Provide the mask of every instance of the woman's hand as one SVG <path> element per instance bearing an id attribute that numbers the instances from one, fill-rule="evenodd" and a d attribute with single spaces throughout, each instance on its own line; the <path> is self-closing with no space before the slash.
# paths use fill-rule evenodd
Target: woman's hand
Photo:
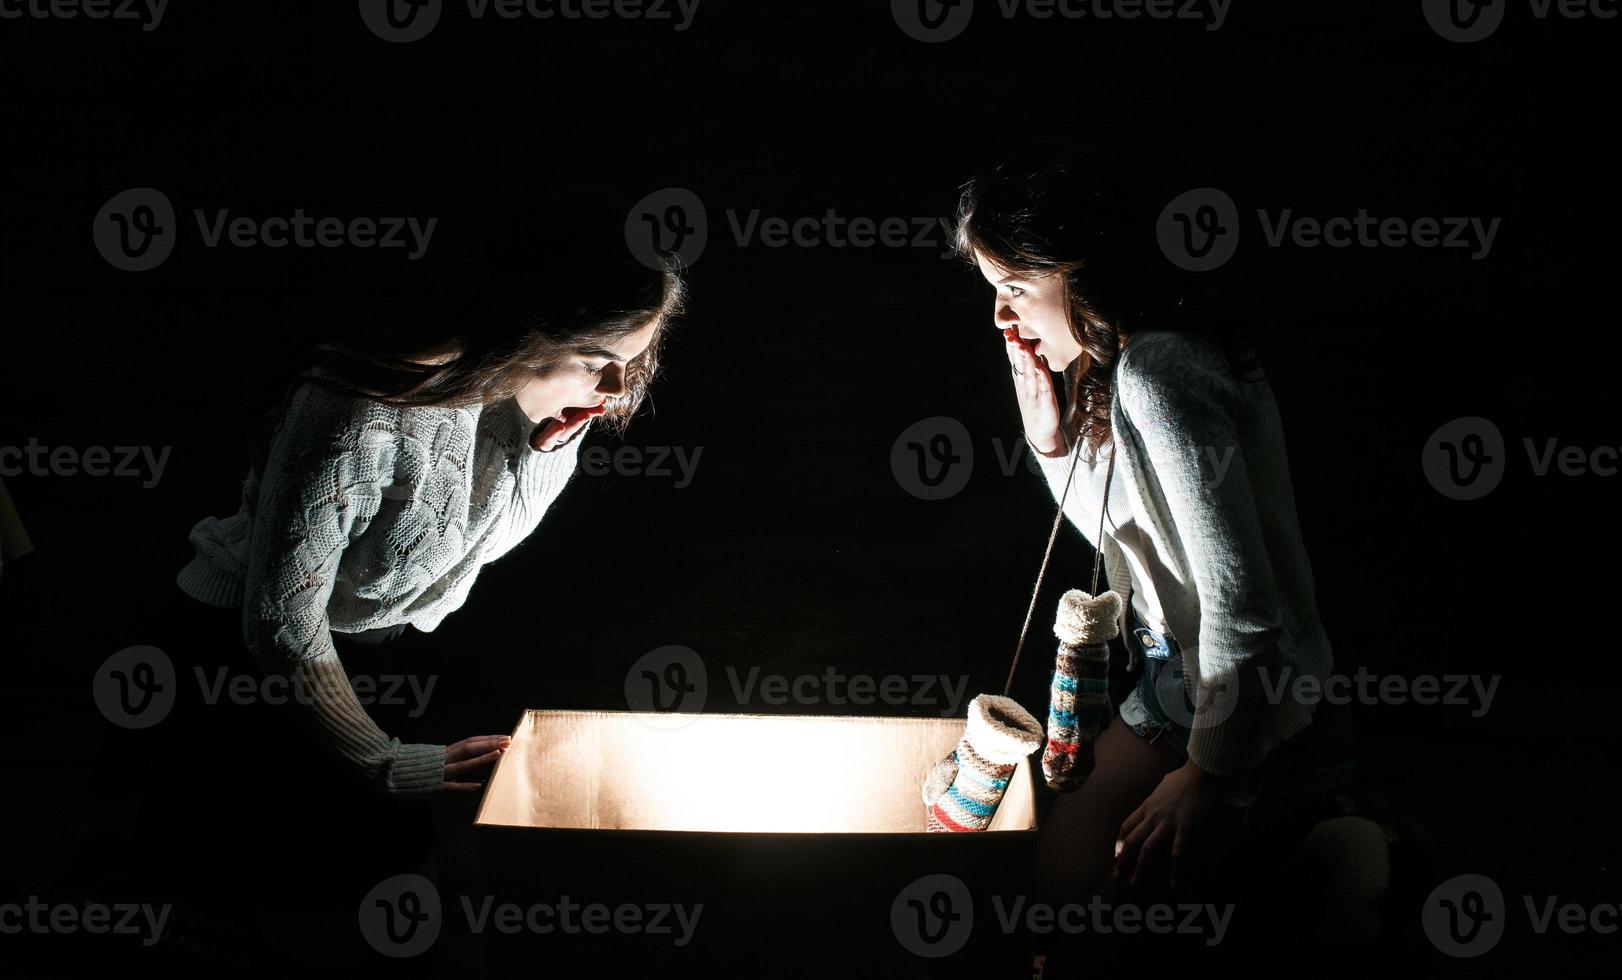
<path id="1" fill-rule="evenodd" d="M 1046 456 L 1062 456 L 1069 448 L 1061 430 L 1059 402 L 1045 358 L 1040 357 L 1032 352 L 1029 342 L 1019 336 L 1015 327 L 1004 328 L 1006 352 L 1012 369 L 1015 392 L 1027 438 L 1036 450 Z"/>
<path id="2" fill-rule="evenodd" d="M 479 782 L 465 781 L 463 777 L 470 776 L 491 765 L 503 754 L 512 739 L 504 735 L 489 735 L 468 738 L 447 747 L 443 790 L 450 792 L 465 792 L 476 791 L 483 785 Z"/>
<path id="3" fill-rule="evenodd" d="M 1156 882 L 1169 870 L 1169 885 L 1173 890 L 1191 887 L 1213 853 L 1213 838 L 1231 830 L 1219 798 L 1228 779 L 1206 773 L 1191 761 L 1167 774 L 1147 799 L 1121 825 L 1115 849 L 1114 880 L 1131 888 Z"/>
<path id="4" fill-rule="evenodd" d="M 606 412 L 606 407 L 600 405 L 587 408 L 569 408 L 564 411 L 562 420 L 555 418 L 546 419 L 532 430 L 530 438 L 531 448 L 539 452 L 550 452 L 568 443 L 594 418 Z"/>

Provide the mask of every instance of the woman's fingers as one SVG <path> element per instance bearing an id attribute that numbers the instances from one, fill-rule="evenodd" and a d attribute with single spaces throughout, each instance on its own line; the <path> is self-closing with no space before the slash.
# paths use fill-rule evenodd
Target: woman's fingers
<path id="1" fill-rule="evenodd" d="M 463 761 L 448 763 L 445 767 L 445 775 L 447 779 L 461 776 L 493 763 L 504 753 L 505 749 L 497 749 L 479 757 Z"/>
<path id="2" fill-rule="evenodd" d="M 1141 825 L 1129 832 L 1123 832 L 1116 846 L 1116 857 L 1112 875 L 1118 881 L 1124 876 L 1129 876 L 1135 868 L 1140 848 L 1148 835 L 1148 827 Z"/>
<path id="3" fill-rule="evenodd" d="M 1148 877 L 1159 864 L 1163 855 L 1163 851 L 1173 833 L 1172 824 L 1168 821 L 1160 824 L 1144 841 L 1138 853 L 1136 862 L 1129 881 L 1128 888 L 1136 888 L 1141 881 L 1147 882 Z"/>
<path id="4" fill-rule="evenodd" d="M 510 736 L 500 735 L 488 735 L 468 738 L 448 746 L 446 756 L 447 762 L 456 762 L 482 755 L 494 749 L 506 748 L 510 743 Z"/>
<path id="5" fill-rule="evenodd" d="M 444 782 L 443 787 L 444 791 L 451 792 L 474 792 L 482 788 L 483 783 L 469 782 Z"/>

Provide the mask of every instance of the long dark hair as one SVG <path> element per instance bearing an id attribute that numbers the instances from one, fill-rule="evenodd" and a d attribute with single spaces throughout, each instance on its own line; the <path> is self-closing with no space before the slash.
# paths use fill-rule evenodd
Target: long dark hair
<path id="1" fill-rule="evenodd" d="M 1064 372 L 1067 399 L 1061 424 L 1071 443 L 1081 438 L 1094 453 L 1112 440 L 1110 414 L 1117 358 L 1132 334 L 1140 330 L 1163 329 L 1192 332 L 1215 342 L 1238 372 L 1259 376 L 1258 360 L 1234 326 L 1219 295 L 1209 283 L 1197 283 L 1167 260 L 1156 242 L 1155 213 L 1142 191 L 1133 189 L 1108 163 L 1075 143 L 1042 143 L 969 180 L 962 188 L 956 215 L 955 244 L 958 254 L 972 265 L 980 255 L 1000 269 L 1037 278 L 1056 273 L 1064 279 L 1068 325 L 1087 357 L 1078 357 Z"/>
<path id="2" fill-rule="evenodd" d="M 292 358 L 295 376 L 282 393 L 280 410 L 267 413 L 256 430 L 256 463 L 275 421 L 283 415 L 297 387 L 307 381 L 348 397 L 363 397 L 401 408 L 489 406 L 513 397 L 527 382 L 584 346 L 608 346 L 654 322 L 657 326 L 647 349 L 625 365 L 625 394 L 608 400 L 601 423 L 621 434 L 642 404 L 659 369 L 661 348 L 668 330 L 685 308 L 685 284 L 675 261 L 654 269 L 637 260 L 625 245 L 619 225 L 564 226 L 536 213 L 505 216 L 485 234 L 472 257 L 412 289 L 326 314 L 315 331 L 315 340 Z"/>

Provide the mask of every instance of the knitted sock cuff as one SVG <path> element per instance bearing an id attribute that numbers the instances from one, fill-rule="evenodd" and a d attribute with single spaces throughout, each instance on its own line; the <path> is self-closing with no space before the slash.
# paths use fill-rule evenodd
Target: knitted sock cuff
<path id="1" fill-rule="evenodd" d="M 1026 758 L 1043 743 L 1042 725 L 1012 698 L 981 694 L 972 700 L 969 707 L 965 739 L 984 760 L 999 765 L 1013 765 Z"/>
<path id="2" fill-rule="evenodd" d="M 1123 603 L 1122 596 L 1112 590 L 1095 597 L 1080 589 L 1072 589 L 1064 594 L 1059 605 L 1054 628 L 1055 635 L 1064 645 L 1074 647 L 1089 643 L 1103 643 L 1118 635 Z"/>

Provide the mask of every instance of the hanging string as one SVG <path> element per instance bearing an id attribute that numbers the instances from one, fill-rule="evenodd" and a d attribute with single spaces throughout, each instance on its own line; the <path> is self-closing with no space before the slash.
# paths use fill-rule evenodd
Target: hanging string
<path id="1" fill-rule="evenodd" d="M 1002 695 L 1009 696 L 1023 648 L 1039 597 L 1041 586 L 1047 572 L 1057 535 L 1064 516 L 1064 508 L 1080 456 L 1081 439 L 1077 438 L 1074 442 L 1070 467 L 1038 574 Z M 1092 580 L 1092 594 L 1097 595 L 1103 545 L 1104 520 L 1108 507 L 1108 494 L 1113 475 L 1115 454 L 1112 446 L 1107 467 L 1104 493 L 1100 508 L 1099 532 L 1096 541 Z"/>

